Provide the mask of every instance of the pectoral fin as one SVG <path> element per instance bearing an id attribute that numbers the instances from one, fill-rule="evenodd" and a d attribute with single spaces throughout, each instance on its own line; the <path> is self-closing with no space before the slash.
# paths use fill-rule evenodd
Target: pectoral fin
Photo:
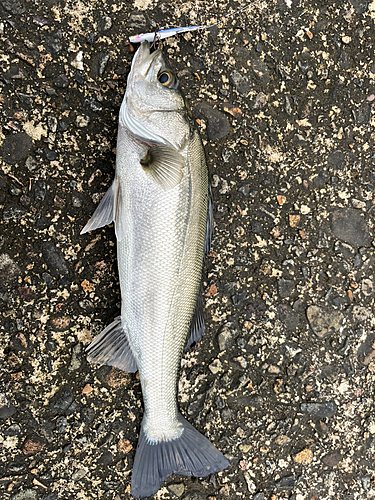
<path id="1" fill-rule="evenodd" d="M 174 188 L 181 180 L 183 175 L 183 169 L 185 165 L 185 160 L 181 154 L 167 146 L 161 145 L 156 145 L 151 147 L 150 148 L 146 156 L 141 160 L 141 164 L 145 172 L 159 185 L 165 190 Z"/>
<path id="2" fill-rule="evenodd" d="M 118 178 L 116 178 L 102 199 L 91 218 L 82 230 L 80 234 L 85 234 L 85 233 L 105 226 L 114 221 L 115 223 L 115 230 L 117 239 L 121 241 L 125 234 L 124 220 L 123 213 L 124 205 L 121 193 L 121 186 Z"/>

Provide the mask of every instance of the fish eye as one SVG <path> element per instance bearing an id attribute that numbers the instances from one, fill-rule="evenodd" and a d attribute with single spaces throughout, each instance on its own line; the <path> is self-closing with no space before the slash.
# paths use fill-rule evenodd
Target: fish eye
<path id="1" fill-rule="evenodd" d="M 163 71 L 158 75 L 158 79 L 162 85 L 168 88 L 176 88 L 176 78 L 172 72 L 168 71 Z"/>

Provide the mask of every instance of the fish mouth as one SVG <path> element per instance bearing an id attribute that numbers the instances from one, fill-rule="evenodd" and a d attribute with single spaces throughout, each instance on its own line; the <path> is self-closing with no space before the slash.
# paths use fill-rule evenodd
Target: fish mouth
<path id="1" fill-rule="evenodd" d="M 137 52 L 134 67 L 137 73 L 141 74 L 147 81 L 151 80 L 153 70 L 153 66 L 155 59 L 163 53 L 159 48 L 152 52 L 151 51 L 149 42 L 143 41 L 141 45 Z"/>

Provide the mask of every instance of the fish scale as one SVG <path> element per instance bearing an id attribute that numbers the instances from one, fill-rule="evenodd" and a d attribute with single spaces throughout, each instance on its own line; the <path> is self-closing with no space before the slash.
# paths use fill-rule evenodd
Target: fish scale
<path id="1" fill-rule="evenodd" d="M 204 330 L 202 304 L 199 298 L 204 251 L 209 245 L 213 221 L 207 222 L 209 203 L 207 169 L 200 137 L 188 115 L 184 100 L 179 92 L 177 79 L 159 50 L 150 54 L 149 44 L 144 41 L 134 58 L 123 103 L 121 107 L 117 143 L 115 180 L 82 233 L 92 230 L 114 221 L 117 243 L 117 253 L 121 295 L 121 317 L 116 318 L 87 348 L 89 361 L 114 366 L 126 371 L 139 371 L 144 403 L 144 414 L 133 469 L 131 491 L 136 498 L 149 496 L 157 491 L 163 480 L 172 474 L 203 476 L 222 470 L 229 464 L 223 455 L 182 417 L 177 405 L 178 379 L 182 353 L 191 332 L 188 344 L 200 338 Z M 164 89 L 164 82 L 171 86 Z"/>

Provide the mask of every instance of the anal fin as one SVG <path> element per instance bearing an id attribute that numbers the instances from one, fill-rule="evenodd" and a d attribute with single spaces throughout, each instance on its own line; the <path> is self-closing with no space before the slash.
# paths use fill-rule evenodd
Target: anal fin
<path id="1" fill-rule="evenodd" d="M 137 364 L 130 347 L 127 336 L 121 321 L 121 316 L 119 316 L 100 333 L 86 349 L 88 356 L 88 361 L 92 363 L 97 363 L 103 365 L 113 366 L 127 372 L 137 372 Z"/>

